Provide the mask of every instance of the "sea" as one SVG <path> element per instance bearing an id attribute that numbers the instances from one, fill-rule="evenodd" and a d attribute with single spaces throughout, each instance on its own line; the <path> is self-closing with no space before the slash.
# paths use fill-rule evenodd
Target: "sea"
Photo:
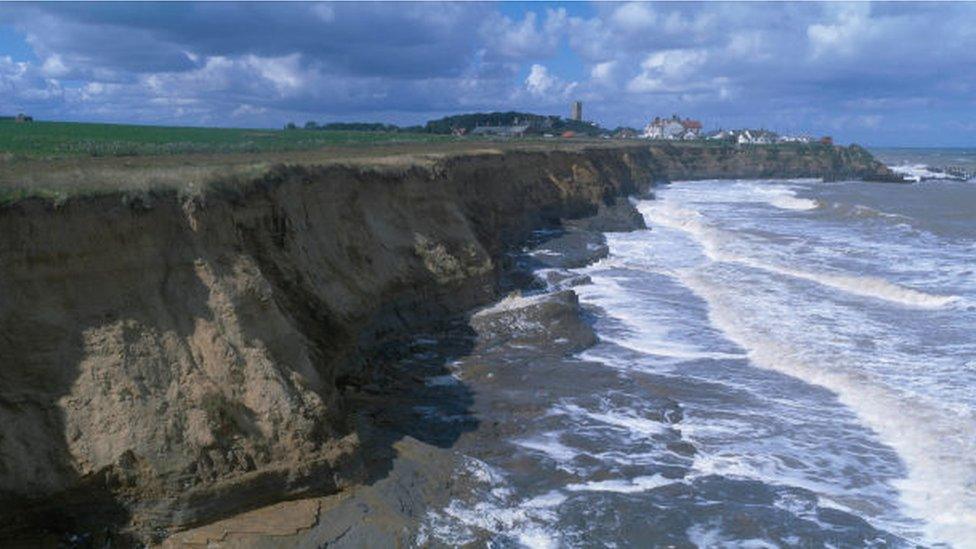
<path id="1" fill-rule="evenodd" d="M 468 479 L 447 505 L 427 513 L 419 543 L 479 543 L 493 547 L 976 547 L 976 182 L 930 181 L 907 185 L 801 179 L 679 181 L 655 187 L 653 198 L 634 200 L 648 230 L 607 234 L 609 257 L 574 272 L 592 281 L 574 288 L 600 342 L 551 369 L 522 364 L 502 392 L 526 391 L 534 410 L 501 435 L 501 450 L 468 452 L 458 473 Z M 928 160 L 905 156 L 904 162 L 925 165 Z"/>
<path id="2" fill-rule="evenodd" d="M 976 179 L 976 149 L 970 148 L 872 148 L 870 150 L 874 156 L 897 172 L 912 180 L 933 179 Z"/>

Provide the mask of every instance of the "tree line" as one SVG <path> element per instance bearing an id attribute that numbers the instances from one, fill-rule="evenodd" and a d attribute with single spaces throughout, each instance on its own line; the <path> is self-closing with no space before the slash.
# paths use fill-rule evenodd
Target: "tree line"
<path id="1" fill-rule="evenodd" d="M 321 123 L 309 121 L 302 128 L 306 130 L 386 132 L 449 134 L 460 132 L 470 132 L 478 127 L 493 126 L 528 126 L 525 133 L 532 134 L 559 134 L 568 131 L 583 135 L 597 135 L 608 132 L 594 123 L 566 119 L 556 116 L 510 111 L 508 112 L 470 113 L 449 116 L 429 121 L 424 125 L 400 126 L 392 124 L 359 122 L 343 122 Z M 286 131 L 300 129 L 295 123 L 290 122 L 285 127 Z"/>

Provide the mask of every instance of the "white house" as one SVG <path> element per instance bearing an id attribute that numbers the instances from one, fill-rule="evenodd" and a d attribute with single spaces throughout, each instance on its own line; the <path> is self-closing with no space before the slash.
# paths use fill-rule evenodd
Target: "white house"
<path id="1" fill-rule="evenodd" d="M 652 121 L 645 126 L 644 131 L 641 137 L 649 139 L 662 139 L 671 140 L 694 139 L 698 138 L 701 127 L 701 123 L 695 120 L 689 119 L 682 120 L 676 114 L 668 119 L 663 119 L 659 117 L 655 117 Z"/>
<path id="2" fill-rule="evenodd" d="M 666 121 L 656 117 L 653 121 L 647 124 L 641 137 L 649 139 L 666 139 L 665 131 Z"/>
<path id="3" fill-rule="evenodd" d="M 784 135 L 779 137 L 777 141 L 781 143 L 810 143 L 814 140 L 808 136 L 796 136 Z"/>
<path id="4" fill-rule="evenodd" d="M 736 136 L 736 142 L 739 144 L 772 144 L 778 140 L 778 135 L 773 132 L 765 130 L 742 130 L 735 132 Z"/>

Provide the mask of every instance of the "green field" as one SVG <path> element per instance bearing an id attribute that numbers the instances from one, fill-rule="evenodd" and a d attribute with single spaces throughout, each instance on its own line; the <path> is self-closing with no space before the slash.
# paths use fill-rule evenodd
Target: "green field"
<path id="1" fill-rule="evenodd" d="M 293 130 L 240 129 L 147 126 L 60 122 L 36 122 L 19 124 L 10 119 L 0 119 L 0 159 L 32 158 L 113 157 L 199 153 L 239 153 L 308 150 L 322 147 L 401 143 L 443 142 L 453 140 L 451 136 L 421 133 Z"/>

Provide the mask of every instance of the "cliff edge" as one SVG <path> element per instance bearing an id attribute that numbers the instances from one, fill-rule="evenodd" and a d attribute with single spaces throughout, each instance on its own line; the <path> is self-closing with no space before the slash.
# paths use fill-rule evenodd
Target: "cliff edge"
<path id="1" fill-rule="evenodd" d="M 507 251 L 537 229 L 592 214 L 663 179 L 795 177 L 890 179 L 892 174 L 860 148 L 818 147 L 796 149 L 623 145 L 452 154 L 426 162 L 364 165 L 276 165 L 244 181 L 215 183 L 193 196 L 166 189 L 133 195 L 122 190 L 59 200 L 29 198 L 0 206 L 0 478 L 0 539 L 42 527 L 89 532 L 93 525 L 122 525 L 136 540 L 281 500 L 340 491 L 368 479 L 360 447 L 372 429 L 343 396 L 367 386 L 383 362 L 387 345 L 413 330 L 433 326 L 496 297 Z"/>

